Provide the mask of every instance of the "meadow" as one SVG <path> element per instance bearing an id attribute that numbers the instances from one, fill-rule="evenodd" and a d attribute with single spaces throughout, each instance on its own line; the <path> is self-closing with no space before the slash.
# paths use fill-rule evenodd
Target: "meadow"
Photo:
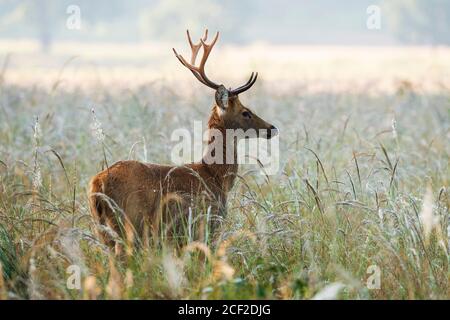
<path id="1" fill-rule="evenodd" d="M 34 43 L 0 41 L 0 145 L 0 299 L 321 299 L 450 299 L 449 157 L 450 151 L 450 49 L 410 47 L 279 47 L 261 43 L 245 47 L 219 46 L 208 64 L 212 78 L 231 84 L 241 82 L 253 71 L 259 71 L 260 77 L 255 86 L 241 97 L 242 102 L 280 128 L 280 170 L 276 175 L 262 176 L 257 166 L 243 166 L 229 198 L 228 215 L 215 241 L 190 242 L 187 236 L 183 248 L 177 250 L 163 242 L 156 245 L 149 239 L 143 239 L 139 247 L 127 246 L 126 258 L 118 259 L 96 236 L 87 201 L 87 185 L 90 178 L 108 164 L 127 159 L 169 164 L 172 145 L 170 134 L 176 128 L 191 128 L 194 120 L 206 121 L 213 101 L 213 92 L 199 84 L 176 60 L 171 51 L 172 44 L 124 46 L 65 43 L 56 45 L 51 56 L 39 53 Z M 80 289 L 73 280 L 73 265 L 81 271 Z M 175 44 L 184 54 L 185 44 Z"/>

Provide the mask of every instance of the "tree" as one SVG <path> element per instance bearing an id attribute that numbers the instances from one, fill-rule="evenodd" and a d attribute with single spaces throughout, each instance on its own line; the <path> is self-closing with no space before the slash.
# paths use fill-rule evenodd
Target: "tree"
<path id="1" fill-rule="evenodd" d="M 180 30 L 184 30 L 188 28 L 198 37 L 202 34 L 205 27 L 209 27 L 213 31 L 218 27 L 217 24 L 218 19 L 223 12 L 221 6 L 216 2 L 209 0 L 186 0 L 184 1 L 170 0 L 160 1 L 154 6 L 147 8 L 141 16 L 141 28 L 144 38 L 162 39 L 179 39 L 180 35 Z"/>
<path id="2" fill-rule="evenodd" d="M 387 15 L 388 26 L 392 31 L 398 40 L 404 43 L 421 44 L 450 44 L 450 3 L 446 0 L 390 0 L 383 3 L 383 8 Z"/>

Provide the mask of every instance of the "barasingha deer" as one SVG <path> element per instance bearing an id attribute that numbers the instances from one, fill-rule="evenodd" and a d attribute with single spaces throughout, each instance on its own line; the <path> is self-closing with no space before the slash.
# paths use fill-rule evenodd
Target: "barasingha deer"
<path id="1" fill-rule="evenodd" d="M 120 221 L 127 223 L 141 236 L 146 229 L 159 236 L 161 231 L 174 227 L 172 230 L 180 230 L 179 225 L 184 221 L 195 221 L 195 213 L 208 211 L 208 216 L 225 217 L 227 196 L 234 183 L 238 169 L 235 151 L 233 161 L 224 161 L 216 163 L 207 160 L 207 155 L 212 156 L 217 148 L 212 151 L 216 136 L 210 135 L 204 158 L 198 163 L 192 163 L 181 166 L 176 166 L 144 163 L 136 161 L 119 161 L 92 178 L 89 187 L 89 197 L 91 213 L 100 224 L 108 225 L 123 236 Z M 252 87 L 257 78 L 258 73 L 252 73 L 246 84 L 234 89 L 226 89 L 224 85 L 213 82 L 205 75 L 205 64 L 219 36 L 218 31 L 211 44 L 205 44 L 208 34 L 207 29 L 197 45 L 193 43 L 187 30 L 187 34 L 192 53 L 189 63 L 173 49 L 178 60 L 202 83 L 215 91 L 215 101 L 208 122 L 209 132 L 219 132 L 223 134 L 223 154 L 229 154 L 230 148 L 236 148 L 236 141 L 227 141 L 226 131 L 231 129 L 254 130 L 257 137 L 263 135 L 268 139 L 277 134 L 277 129 L 271 124 L 263 120 L 240 102 L 239 95 Z M 195 65 L 197 55 L 203 47 L 203 55 L 198 66 Z"/>

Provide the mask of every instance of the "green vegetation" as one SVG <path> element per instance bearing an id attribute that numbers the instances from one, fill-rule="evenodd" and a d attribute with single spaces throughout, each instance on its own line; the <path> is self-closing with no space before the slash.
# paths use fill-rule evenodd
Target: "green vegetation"
<path id="1" fill-rule="evenodd" d="M 404 80 L 391 92 L 311 92 L 293 83 L 279 94 L 263 81 L 242 97 L 243 102 L 254 108 L 264 119 L 271 119 L 281 130 L 280 174 L 266 177 L 259 174 L 256 167 L 242 167 L 229 201 L 229 213 L 215 243 L 189 243 L 181 250 L 174 250 L 165 244 L 155 245 L 145 238 L 140 247 L 128 249 L 126 258 L 119 260 L 96 238 L 94 225 L 88 210 L 86 191 L 88 179 L 101 169 L 105 156 L 109 164 L 120 159 L 134 159 L 152 162 L 170 162 L 170 134 L 175 128 L 191 127 L 193 119 L 206 121 L 212 100 L 212 93 L 203 88 L 192 94 L 176 91 L 162 80 L 137 88 L 109 88 L 100 86 L 86 89 L 61 87 L 23 86 L 3 83 L 0 89 L 0 264 L 0 298 L 105 299 L 195 298 L 210 299 L 296 299 L 311 298 L 328 286 L 343 287 L 333 295 L 339 298 L 384 299 L 449 299 L 449 218 L 450 90 L 443 85 L 439 91 L 419 90 Z M 75 263 L 82 272 L 81 290 L 69 289 L 67 268 Z M 381 289 L 369 290 L 366 284 L 374 264 L 381 272 Z M 98 140 L 98 133 L 104 134 L 104 141 Z M 95 121 L 90 108 L 95 108 Z"/>

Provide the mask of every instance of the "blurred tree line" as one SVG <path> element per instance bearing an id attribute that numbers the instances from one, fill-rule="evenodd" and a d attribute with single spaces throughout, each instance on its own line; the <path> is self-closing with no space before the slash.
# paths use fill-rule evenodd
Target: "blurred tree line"
<path id="1" fill-rule="evenodd" d="M 111 41 L 173 40 L 180 39 L 180 31 L 189 28 L 198 35 L 206 25 L 212 30 L 220 30 L 227 34 L 227 42 L 243 43 L 257 40 L 275 43 L 319 43 L 370 44 L 375 34 L 383 39 L 395 39 L 396 43 L 417 44 L 450 44 L 450 0 L 348 0 L 344 2 L 328 0 L 300 0 L 296 1 L 282 0 L 226 0 L 127 0 L 0 0 L 0 37 L 17 38 L 25 38 L 34 37 L 39 39 L 44 49 L 50 47 L 51 43 L 58 40 Z M 366 8 L 373 4 L 381 6 L 382 29 L 376 34 L 366 28 Z M 81 11 L 81 30 L 71 30 L 65 26 L 69 15 L 66 11 L 69 5 L 78 5 Z"/>
<path id="2" fill-rule="evenodd" d="M 398 40 L 403 43 L 422 44 L 430 44 L 434 45 L 441 44 L 450 44 L 450 0 L 386 0 L 383 4 L 391 29 Z"/>

